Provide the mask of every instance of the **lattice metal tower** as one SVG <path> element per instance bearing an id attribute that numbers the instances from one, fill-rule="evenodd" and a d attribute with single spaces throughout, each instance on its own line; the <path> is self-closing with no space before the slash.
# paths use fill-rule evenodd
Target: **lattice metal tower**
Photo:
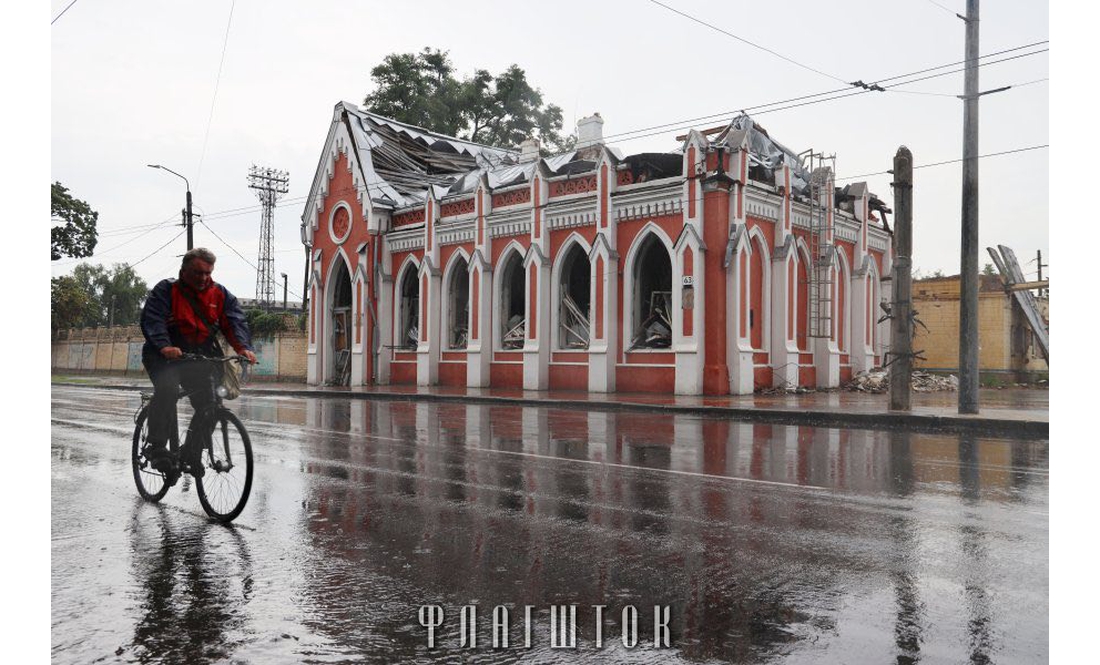
<path id="1" fill-rule="evenodd" d="M 248 186 L 255 190 L 262 205 L 262 217 L 259 238 L 259 248 L 257 270 L 256 292 L 255 296 L 258 306 L 268 311 L 275 303 L 275 288 L 273 268 L 273 212 L 276 200 L 288 191 L 289 176 L 288 172 L 254 166 L 249 169 Z"/>

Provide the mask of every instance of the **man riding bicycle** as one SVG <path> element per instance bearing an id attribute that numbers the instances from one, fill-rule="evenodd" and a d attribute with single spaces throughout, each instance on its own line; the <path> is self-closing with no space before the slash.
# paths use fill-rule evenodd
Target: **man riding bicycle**
<path id="1" fill-rule="evenodd" d="M 171 362 L 186 353 L 219 358 L 224 355 L 215 338 L 215 331 L 219 329 L 237 353 L 252 363 L 256 361 L 246 320 L 236 298 L 223 286 L 214 282 L 211 277 L 216 257 L 206 248 L 195 248 L 184 254 L 178 280 L 166 279 L 158 283 L 149 293 L 142 310 L 140 325 L 146 341 L 142 351 L 142 361 L 154 386 L 154 394 L 149 407 L 148 438 L 150 449 L 147 455 L 153 467 L 167 474 L 173 470 L 175 462 L 167 447 L 180 386 L 189 391 L 192 405 L 198 411 L 210 398 L 203 386 L 207 385 L 210 369 L 201 363 Z"/>

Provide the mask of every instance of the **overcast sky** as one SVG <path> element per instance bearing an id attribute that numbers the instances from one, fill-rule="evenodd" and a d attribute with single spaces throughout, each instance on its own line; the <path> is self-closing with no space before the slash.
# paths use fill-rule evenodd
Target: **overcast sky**
<path id="1" fill-rule="evenodd" d="M 669 6 L 779 54 L 768 53 L 651 2 L 311 2 L 200 0 L 185 3 L 79 0 L 51 28 L 51 181 L 59 181 L 99 212 L 100 238 L 92 263 L 131 262 L 149 283 L 175 274 L 185 241 L 177 225 L 148 226 L 179 218 L 185 183 L 145 164 L 161 163 L 190 179 L 195 208 L 213 231 L 197 224 L 194 242 L 219 254 L 216 278 L 242 298 L 254 295 L 260 216 L 258 201 L 245 180 L 252 163 L 290 171 L 290 188 L 275 213 L 275 274 L 289 272 L 292 301 L 301 292 L 304 254 L 299 239 L 300 218 L 336 102 L 360 103 L 373 86 L 368 72 L 387 54 L 435 47 L 448 51 L 459 76 L 518 64 L 548 101 L 563 107 L 567 130 L 581 117 L 600 111 L 607 136 L 667 123 L 679 123 L 661 133 L 613 144 L 625 153 L 677 150 L 676 136 L 687 126 L 710 127 L 726 122 L 741 109 L 840 88 L 849 80 L 870 82 L 960 61 L 963 57 L 963 0 L 844 0 L 832 2 L 665 1 Z M 836 155 L 838 185 L 865 173 L 874 193 L 892 204 L 887 170 L 899 145 L 911 148 L 917 166 L 961 158 L 962 138 L 961 72 L 878 93 L 751 115 L 775 138 L 797 152 L 810 148 Z M 1011 245 L 1025 264 L 1048 247 L 1048 149 L 1039 149 L 980 160 L 981 245 Z M 980 68 L 980 89 L 1017 86 L 981 99 L 981 154 L 1048 144 L 1048 53 L 1042 53 Z M 958 273 L 961 164 L 955 163 L 915 170 L 915 266 L 923 272 Z M 980 50 L 983 55 L 1049 39 L 1047 2 L 1001 0 L 982 4 Z M 53 275 L 69 273 L 78 260 L 54 261 Z M 51 0 L 54 18 L 72 1 Z"/>

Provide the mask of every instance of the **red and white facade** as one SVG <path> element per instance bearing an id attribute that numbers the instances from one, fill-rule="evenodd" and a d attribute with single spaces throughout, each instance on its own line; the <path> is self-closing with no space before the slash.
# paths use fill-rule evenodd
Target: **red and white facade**
<path id="1" fill-rule="evenodd" d="M 695 394 L 742 394 L 774 386 L 834 387 L 853 374 L 881 364 L 886 328 L 878 320 L 891 260 L 891 237 L 874 211 L 884 209 L 862 183 L 822 196 L 825 226 L 815 245 L 833 249 L 829 336 L 809 335 L 810 203 L 799 195 L 797 165 L 753 152 L 764 132 L 733 125 L 711 138 L 692 130 L 675 155 L 621 156 L 600 142 L 602 120 L 597 115 L 581 121 L 579 150 L 544 160 L 529 145 L 523 153 L 480 146 L 393 122 L 343 102 L 337 106 L 303 218 L 303 240 L 310 250 L 308 383 L 399 384 Z M 584 328 L 566 313 L 565 295 L 588 322 Z M 423 156 L 438 153 L 442 164 Z"/>

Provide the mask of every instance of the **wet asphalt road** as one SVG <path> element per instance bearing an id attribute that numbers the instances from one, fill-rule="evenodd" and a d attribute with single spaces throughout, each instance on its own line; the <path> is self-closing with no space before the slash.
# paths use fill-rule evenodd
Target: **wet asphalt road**
<path id="1" fill-rule="evenodd" d="M 1030 663 L 1048 660 L 1048 443 L 763 425 L 695 417 L 396 402 L 267 397 L 243 398 L 231 404 L 250 429 L 258 465 L 252 498 L 232 528 L 208 522 L 193 491 L 175 487 L 158 507 L 138 500 L 128 462 L 137 392 L 54 387 L 52 410 L 52 656 L 54 663 L 129 662 L 627 662 Z M 550 606 L 577 604 L 576 649 L 550 648 Z M 510 608 L 510 648 L 492 649 L 492 609 L 502 603 Z M 427 604 L 442 606 L 445 619 L 430 650 L 417 610 Z M 669 606 L 671 648 L 654 649 L 653 605 Z M 459 639 L 460 607 L 477 606 L 477 647 L 463 648 Z M 622 611 L 629 605 L 638 608 L 638 646 L 624 648 Z M 595 647 L 594 605 L 604 605 L 603 646 Z M 524 606 L 532 606 L 532 646 L 524 649 Z"/>

